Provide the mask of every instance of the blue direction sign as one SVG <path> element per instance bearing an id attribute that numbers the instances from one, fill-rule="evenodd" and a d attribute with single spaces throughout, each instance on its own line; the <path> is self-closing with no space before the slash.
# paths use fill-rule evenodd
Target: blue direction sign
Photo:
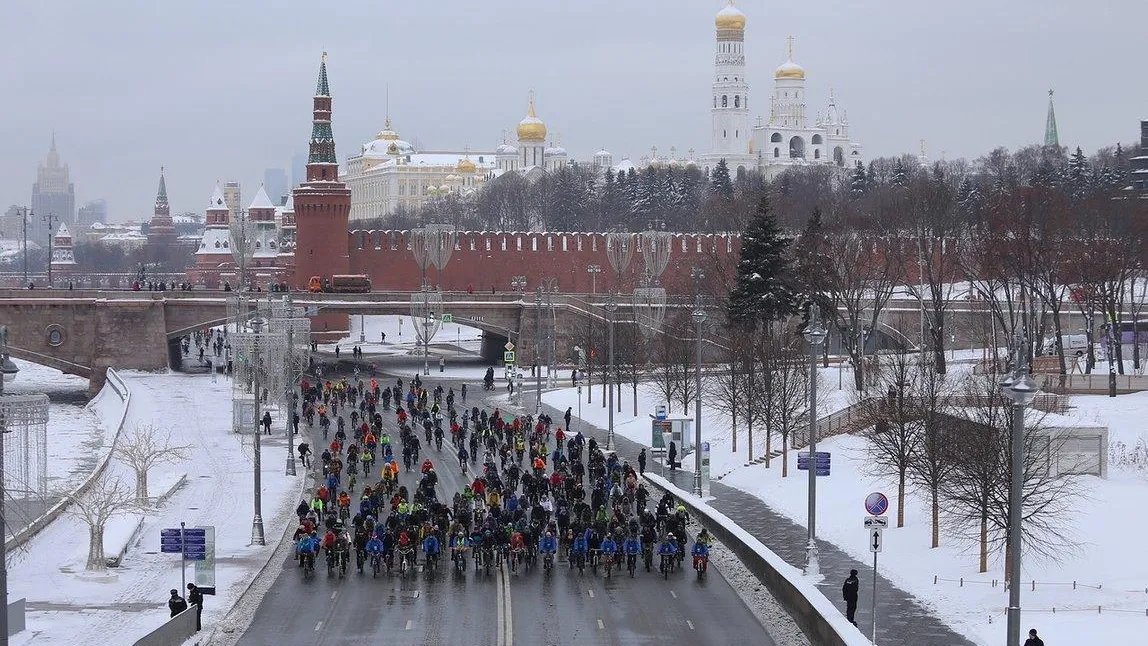
<path id="1" fill-rule="evenodd" d="M 179 553 L 183 550 L 182 531 L 180 528 L 166 528 L 161 530 L 161 552 L 166 553 Z"/>
<path id="2" fill-rule="evenodd" d="M 818 451 L 814 455 L 814 460 L 813 467 L 817 476 L 829 476 L 831 467 L 831 453 Z M 810 467 L 810 463 L 809 452 L 799 452 L 797 466 L 798 470 L 808 471 Z"/>

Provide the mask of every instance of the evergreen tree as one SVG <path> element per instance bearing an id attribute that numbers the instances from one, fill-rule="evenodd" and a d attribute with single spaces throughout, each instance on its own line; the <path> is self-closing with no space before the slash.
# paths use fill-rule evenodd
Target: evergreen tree
<path id="1" fill-rule="evenodd" d="M 712 172 L 710 178 L 710 185 L 709 189 L 712 194 L 721 198 L 727 201 L 732 200 L 734 193 L 734 188 L 730 176 L 728 166 L 725 159 L 721 159 Z"/>
<path id="2" fill-rule="evenodd" d="M 859 159 L 855 165 L 851 179 L 850 190 L 854 196 L 861 196 L 867 192 L 868 185 L 865 168 Z"/>
<path id="3" fill-rule="evenodd" d="M 890 181 L 892 186 L 901 187 L 906 187 L 909 182 L 908 174 L 902 159 L 897 159 Z"/>
<path id="4" fill-rule="evenodd" d="M 729 296 L 729 320 L 735 324 L 751 326 L 757 323 L 781 319 L 797 311 L 795 291 L 793 287 L 795 276 L 789 254 L 789 241 L 783 236 L 767 197 L 763 197 L 760 201 L 755 215 L 750 221 L 743 235 L 735 286 Z"/>

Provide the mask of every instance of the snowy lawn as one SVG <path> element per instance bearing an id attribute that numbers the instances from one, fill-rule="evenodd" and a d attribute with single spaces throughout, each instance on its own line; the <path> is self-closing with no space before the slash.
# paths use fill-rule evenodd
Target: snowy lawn
<path id="1" fill-rule="evenodd" d="M 133 395 L 124 432 L 140 421 L 174 429 L 175 441 L 192 447 L 188 459 L 176 464 L 161 464 L 152 471 L 150 495 L 162 494 L 182 472 L 188 479 L 161 507 L 146 509 L 139 540 L 131 543 L 122 565 L 101 577 L 83 576 L 87 547 L 87 527 L 67 513 L 29 542 L 24 550 L 13 555 L 9 567 L 9 595 L 28 598 L 27 630 L 14 637 L 12 644 L 129 644 L 167 620 L 168 590 L 180 587 L 179 555 L 159 553 L 159 529 L 168 527 L 214 525 L 216 529 L 216 596 L 206 598 L 204 614 L 205 629 L 225 614 L 274 550 L 296 505 L 301 480 L 283 476 L 287 447 L 281 428 L 263 441 L 263 514 L 268 546 L 249 547 L 252 512 L 252 456 L 249 436 L 239 437 L 231 432 L 231 384 L 224 378 L 213 384 L 208 375 L 121 373 Z M 121 477 L 127 486 L 133 486 L 132 474 L 117 460 L 112 460 L 108 474 Z M 188 581 L 194 581 L 193 569 L 188 567 Z"/>
<path id="2" fill-rule="evenodd" d="M 350 330 L 348 336 L 338 342 L 342 352 L 349 352 L 352 346 L 357 345 L 367 354 L 408 354 L 420 345 L 410 316 L 390 315 L 358 316 L 353 314 L 350 318 Z M 454 344 L 471 351 L 478 351 L 483 331 L 468 326 L 452 323 L 443 324 L 430 343 L 433 352 L 435 344 Z M 328 352 L 333 351 L 336 344 L 319 344 L 319 349 Z M 360 343 L 361 332 L 365 332 L 364 341 Z M 386 342 L 382 341 L 384 332 L 386 336 Z"/>

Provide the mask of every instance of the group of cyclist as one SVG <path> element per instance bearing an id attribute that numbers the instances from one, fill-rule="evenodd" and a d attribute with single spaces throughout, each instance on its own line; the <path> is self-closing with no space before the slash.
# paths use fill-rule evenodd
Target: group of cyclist
<path id="1" fill-rule="evenodd" d="M 649 493 L 632 467 L 581 434 L 569 436 L 546 415 L 516 417 L 465 405 L 466 386 L 457 398 L 453 388 L 424 389 L 417 374 L 404 391 L 402 379 L 384 388 L 377 379 L 333 380 L 314 384 L 302 380 L 297 400 L 310 427 L 317 416 L 326 444 L 321 455 L 322 480 L 310 501 L 302 500 L 297 508 L 296 553 L 299 566 L 311 574 L 321 553 L 325 557 L 329 574 L 345 575 L 353 557 L 358 571 L 409 573 L 421 562 L 425 571 L 434 573 L 445 554 L 456 571 L 464 574 L 472 561 L 477 572 L 506 567 L 515 572 L 541 564 L 549 574 L 561 553 L 570 569 L 603 568 L 607 577 L 624 566 L 632 577 L 639 566 L 650 572 L 657 553 L 659 571 L 666 577 L 680 567 L 686 553 L 688 522 L 686 510 L 668 493 L 649 511 Z M 448 432 L 451 452 L 467 484 L 447 500 L 437 497 L 438 473 L 430 457 L 419 461 L 424 445 L 440 452 Z M 703 577 L 708 564 L 710 539 L 703 528 L 690 551 L 694 569 Z M 383 414 L 394 414 L 399 436 L 392 439 L 383 424 Z M 414 492 L 398 482 L 403 472 L 415 475 Z M 357 489 L 360 472 L 365 486 Z"/>

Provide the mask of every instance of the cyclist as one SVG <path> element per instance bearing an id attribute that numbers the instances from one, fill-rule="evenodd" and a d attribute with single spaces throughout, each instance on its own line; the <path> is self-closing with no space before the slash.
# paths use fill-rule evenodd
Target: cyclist
<path id="1" fill-rule="evenodd" d="M 576 534 L 571 545 L 570 552 L 573 557 L 570 561 L 570 567 L 573 568 L 576 560 L 583 564 L 588 551 L 588 543 L 586 533 L 582 532 Z"/>
<path id="2" fill-rule="evenodd" d="M 665 567 L 664 563 L 667 557 L 669 557 L 671 564 L 678 551 L 678 546 L 672 534 L 667 533 L 663 538 L 658 550 L 658 554 L 662 557 L 663 563 L 663 567 Z"/>
<path id="3" fill-rule="evenodd" d="M 612 562 L 618 550 L 618 546 L 613 536 L 613 533 L 608 533 L 605 538 L 601 543 L 599 549 L 602 555 Z"/>
<path id="4" fill-rule="evenodd" d="M 627 557 L 628 567 L 630 560 L 636 560 L 642 551 L 642 545 L 641 540 L 636 533 L 631 533 L 625 540 L 623 544 L 623 550 Z"/>
<path id="5" fill-rule="evenodd" d="M 553 532 L 547 531 L 545 535 L 540 538 L 538 548 L 539 552 L 545 555 L 549 555 L 553 556 L 557 550 L 557 539 L 554 537 Z"/>
<path id="6" fill-rule="evenodd" d="M 421 471 L 424 475 L 433 468 L 432 462 L 429 458 L 424 460 L 421 466 Z"/>
<path id="7" fill-rule="evenodd" d="M 710 546 L 708 540 L 699 535 L 698 540 L 696 540 L 691 552 L 693 559 L 693 564 L 694 570 L 698 568 L 700 563 L 708 561 Z"/>
<path id="8" fill-rule="evenodd" d="M 451 539 L 451 545 L 450 543 L 452 562 L 456 561 L 459 555 L 465 555 L 465 551 L 470 547 L 470 542 L 463 530 L 460 528 L 457 532 Z"/>
<path id="9" fill-rule="evenodd" d="M 432 560 L 437 560 L 440 550 L 440 543 L 437 535 L 433 532 L 427 534 L 422 543 L 422 548 L 425 555 L 428 567 L 429 567 Z"/>
<path id="10" fill-rule="evenodd" d="M 306 566 L 313 569 L 314 565 L 315 555 L 319 548 L 319 541 L 314 530 L 310 535 L 302 537 L 298 544 L 297 549 L 299 556 L 299 567 Z"/>

